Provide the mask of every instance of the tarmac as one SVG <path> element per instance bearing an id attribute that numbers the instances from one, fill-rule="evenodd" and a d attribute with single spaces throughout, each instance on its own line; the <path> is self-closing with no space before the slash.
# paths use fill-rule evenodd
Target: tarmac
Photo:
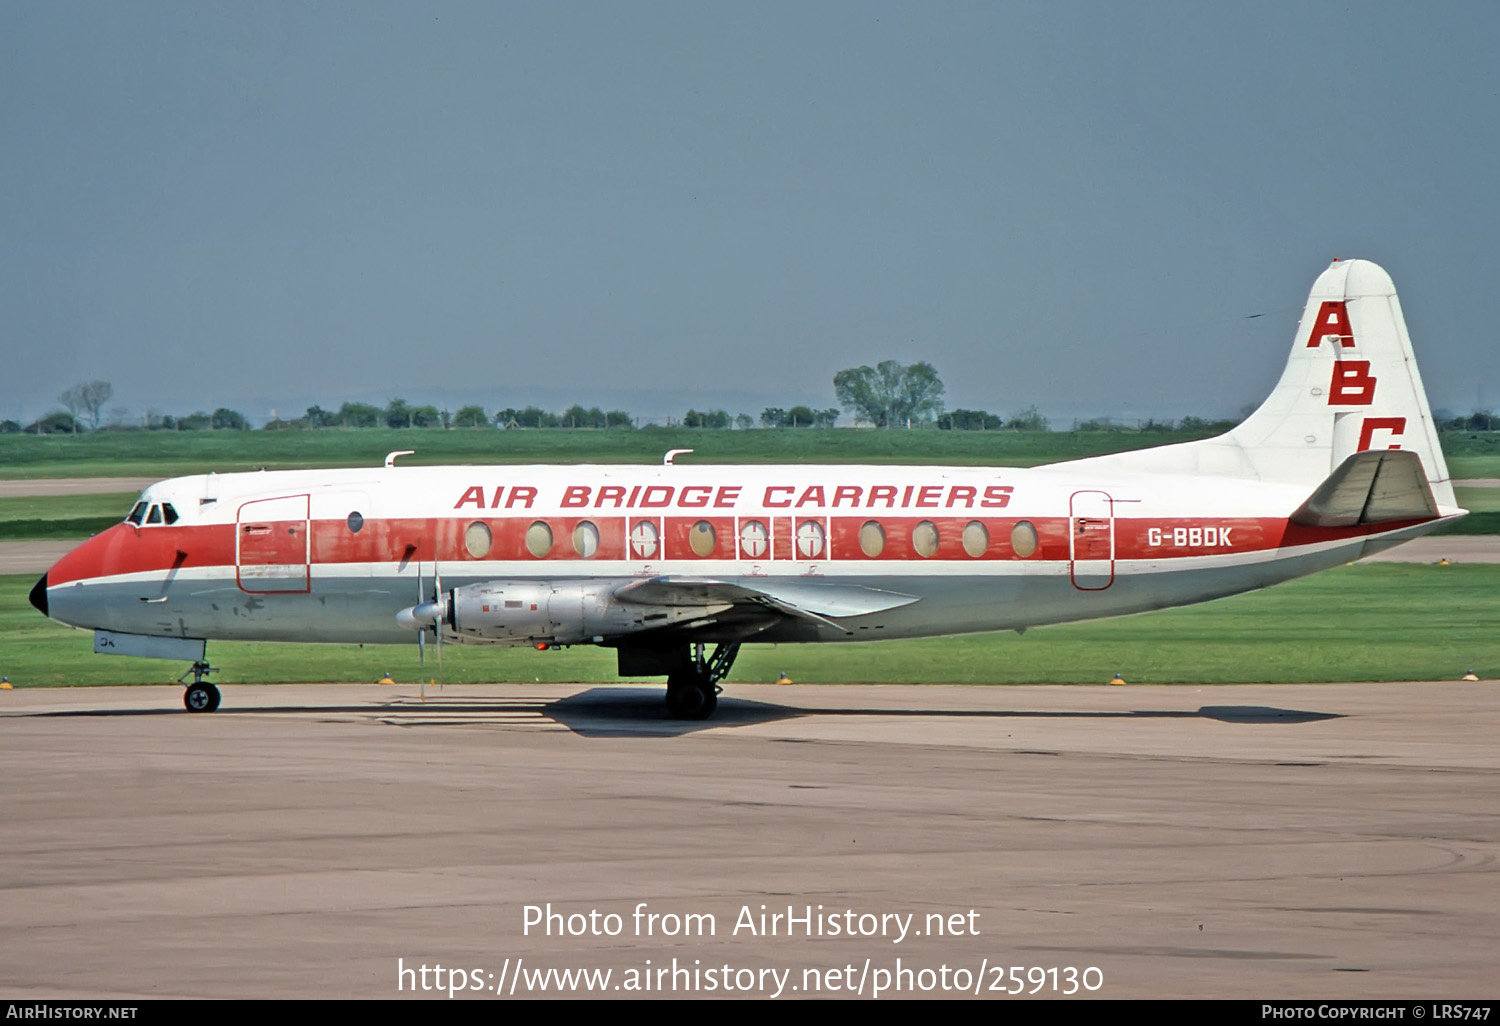
<path id="1" fill-rule="evenodd" d="M 226 687 L 219 713 L 186 714 L 178 687 L 0 690 L 0 993 L 9 998 L 418 998 L 540 996 L 535 970 L 587 970 L 611 976 L 548 980 L 553 996 L 830 997 L 1002 997 L 1005 990 L 1114 998 L 1493 999 L 1500 976 L 1500 683 L 1434 683 L 1269 686 L 727 686 L 715 719 L 691 724 L 665 718 L 660 688 L 583 685 Z"/>

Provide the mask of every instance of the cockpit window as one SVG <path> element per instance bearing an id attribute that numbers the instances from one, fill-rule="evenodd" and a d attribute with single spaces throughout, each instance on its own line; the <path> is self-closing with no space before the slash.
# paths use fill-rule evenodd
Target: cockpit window
<path id="1" fill-rule="evenodd" d="M 161 507 L 158 505 L 152 505 L 146 521 L 147 525 L 158 525 L 162 523 Z"/>
<path id="2" fill-rule="evenodd" d="M 149 505 L 145 500 L 137 503 L 128 516 L 125 521 L 139 526 L 144 520 Z"/>
<path id="3" fill-rule="evenodd" d="M 179 515 L 170 503 L 162 503 L 162 513 L 165 524 L 170 525 L 175 524 L 179 518 Z"/>

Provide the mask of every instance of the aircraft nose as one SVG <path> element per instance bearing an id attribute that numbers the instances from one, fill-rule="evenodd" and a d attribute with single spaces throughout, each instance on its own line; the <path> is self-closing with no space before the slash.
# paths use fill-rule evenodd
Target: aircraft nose
<path id="1" fill-rule="evenodd" d="M 48 585 L 48 577 L 45 573 L 37 582 L 29 593 L 29 599 L 32 605 L 36 608 L 45 616 L 49 616 L 47 591 Z"/>

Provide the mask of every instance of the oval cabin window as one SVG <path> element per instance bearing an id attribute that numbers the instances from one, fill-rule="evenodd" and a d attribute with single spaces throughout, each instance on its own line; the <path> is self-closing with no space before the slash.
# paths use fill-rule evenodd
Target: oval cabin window
<path id="1" fill-rule="evenodd" d="M 716 534 L 712 525 L 706 521 L 698 521 L 689 529 L 689 542 L 692 552 L 699 557 L 706 557 L 713 554 L 716 544 Z"/>
<path id="2" fill-rule="evenodd" d="M 937 553 L 939 545 L 939 531 L 931 521 L 922 521 L 912 531 L 912 546 L 920 557 L 929 558 Z"/>
<path id="3" fill-rule="evenodd" d="M 550 526 L 543 522 L 534 522 L 528 529 L 525 538 L 526 547 L 530 554 L 537 558 L 543 558 L 549 554 L 553 544 L 553 536 Z"/>
<path id="4" fill-rule="evenodd" d="M 466 529 L 464 538 L 466 550 L 472 558 L 481 559 L 488 555 L 491 549 L 493 540 L 490 528 L 482 522 L 473 522 Z"/>
<path id="5" fill-rule="evenodd" d="M 639 521 L 632 525 L 629 536 L 632 555 L 637 558 L 644 559 L 650 559 L 656 556 L 659 539 L 659 533 L 654 521 Z"/>
<path id="6" fill-rule="evenodd" d="M 582 521 L 575 527 L 572 538 L 574 550 L 580 556 L 584 558 L 592 558 L 599 549 L 599 533 L 596 525 L 588 521 Z"/>
<path id="7" fill-rule="evenodd" d="M 766 555 L 768 548 L 769 535 L 765 524 L 756 520 L 751 520 L 743 524 L 740 530 L 740 544 L 744 555 L 749 558 L 758 559 Z"/>
<path id="8" fill-rule="evenodd" d="M 796 532 L 796 543 L 798 554 L 802 557 L 808 559 L 820 558 L 823 551 L 825 537 L 824 530 L 821 524 L 815 521 L 805 521 L 798 525 Z"/>
<path id="9" fill-rule="evenodd" d="M 1035 527 L 1029 522 L 1024 520 L 1017 523 L 1011 532 L 1011 546 L 1017 557 L 1026 558 L 1034 554 L 1038 546 L 1038 537 Z"/>
<path id="10" fill-rule="evenodd" d="M 862 525 L 859 532 L 859 544 L 862 552 L 866 557 L 875 558 L 882 554 L 886 541 L 884 529 L 880 524 L 874 521 L 869 521 Z"/>
<path id="11" fill-rule="evenodd" d="M 966 554 L 973 558 L 979 558 L 986 553 L 989 543 L 989 536 L 987 530 L 983 524 L 977 521 L 973 521 L 966 525 L 962 535 L 962 541 Z"/>

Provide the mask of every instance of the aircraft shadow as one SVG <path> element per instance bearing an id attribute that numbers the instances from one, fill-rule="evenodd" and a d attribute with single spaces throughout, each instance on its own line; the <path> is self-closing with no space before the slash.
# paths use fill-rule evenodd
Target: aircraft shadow
<path id="1" fill-rule="evenodd" d="M 1056 710 L 790 706 L 722 695 L 715 716 L 703 721 L 675 720 L 667 716 L 662 690 L 598 686 L 561 699 L 522 696 L 487 699 L 470 696 L 446 698 L 439 691 L 424 700 L 403 696 L 381 704 L 293 705 L 242 707 L 224 706 L 213 717 L 320 715 L 374 716 L 385 724 L 408 728 L 443 726 L 558 726 L 582 737 L 676 737 L 710 729 L 727 729 L 797 718 L 832 717 L 1103 720 L 1207 719 L 1236 724 L 1295 724 L 1342 718 L 1342 714 L 1257 706 L 1203 706 L 1195 710 Z M 50 718 L 115 718 L 189 715 L 178 705 L 147 708 L 82 709 L 17 712 L 10 715 Z"/>
<path id="2" fill-rule="evenodd" d="M 778 704 L 721 696 L 716 714 L 708 721 L 678 721 L 665 718 L 661 692 L 614 688 L 595 688 L 547 705 L 546 714 L 575 733 L 587 737 L 674 736 L 711 728 L 737 727 L 787 719 L 813 717 L 977 718 L 992 719 L 1207 719 L 1240 724 L 1302 723 L 1341 718 L 1343 714 L 1296 710 L 1262 706 L 1203 706 L 1197 710 L 1061 711 L 1000 709 L 974 709 L 789 707 Z"/>

